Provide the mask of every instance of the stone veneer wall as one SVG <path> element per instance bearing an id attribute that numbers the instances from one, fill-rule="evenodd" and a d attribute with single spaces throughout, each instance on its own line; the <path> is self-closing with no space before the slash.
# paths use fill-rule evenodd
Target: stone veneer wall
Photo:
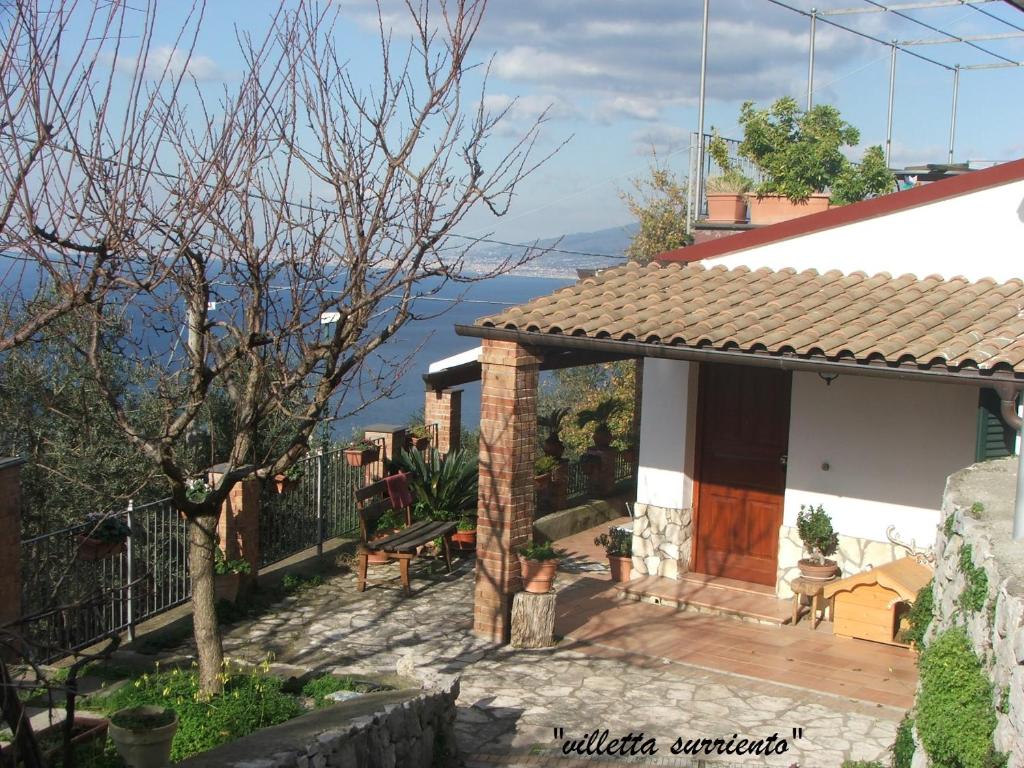
<path id="1" fill-rule="evenodd" d="M 423 684 L 422 692 L 404 701 L 381 704 L 377 711 L 352 717 L 346 714 L 360 705 L 358 699 L 324 708 L 196 756 L 180 763 L 181 768 L 370 768 L 454 768 L 459 765 L 454 727 L 459 686 L 458 678 L 428 674 L 417 675 Z M 338 713 L 337 722 L 325 722 L 334 712 Z M 407 673 L 410 669 L 403 669 L 404 658 L 399 664 L 399 674 Z M 389 694 L 370 694 L 367 698 L 381 696 Z"/>
<path id="2" fill-rule="evenodd" d="M 633 568 L 638 575 L 655 575 L 676 579 L 688 571 L 692 542 L 692 510 L 667 508 L 638 502 L 635 506 L 633 536 Z"/>
<path id="3" fill-rule="evenodd" d="M 844 577 L 859 573 L 869 567 L 879 566 L 900 558 L 906 554 L 906 550 L 897 547 L 891 543 L 840 535 L 838 552 L 831 558 L 837 562 Z M 780 526 L 776 595 L 780 598 L 789 598 L 794 595 L 790 587 L 790 581 L 800 575 L 797 561 L 805 556 L 802 543 L 799 538 L 796 526 Z M 927 542 L 917 544 L 927 546 Z"/>
<path id="4" fill-rule="evenodd" d="M 1007 459 L 976 464 L 950 476 L 943 500 L 943 521 L 950 520 L 948 537 L 945 524 L 939 527 L 936 543 L 936 568 L 934 580 L 934 617 L 925 636 L 926 643 L 940 632 L 956 626 L 965 626 L 975 652 L 983 662 L 993 685 L 997 719 L 994 741 L 997 751 L 1009 753 L 1008 768 L 1024 768 L 1024 544 L 1012 541 L 1011 520 L 1015 494 L 1016 456 Z M 974 613 L 963 610 L 957 603 L 967 583 L 959 564 L 960 554 L 965 544 L 971 545 L 973 563 L 987 572 L 988 596 L 984 609 Z M 913 764 L 914 768 L 926 768 L 927 762 L 922 745 L 918 743 Z M 1004 694 L 1008 694 L 1008 711 L 998 711 Z M 983 512 L 971 511 L 975 501 L 983 504 Z"/>

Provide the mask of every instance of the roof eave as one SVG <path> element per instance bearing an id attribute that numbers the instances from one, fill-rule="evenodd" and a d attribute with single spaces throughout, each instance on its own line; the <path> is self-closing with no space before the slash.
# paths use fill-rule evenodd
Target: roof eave
<path id="1" fill-rule="evenodd" d="M 990 387 L 999 381 L 1024 386 L 1024 375 L 1006 371 L 988 371 L 977 369 L 952 370 L 914 365 L 895 365 L 891 363 L 832 360 L 818 356 L 801 357 L 796 355 L 689 347 L 682 345 L 667 345 L 602 338 L 524 331 L 513 329 L 457 324 L 455 328 L 457 334 L 470 337 L 514 342 L 534 348 L 555 347 L 570 349 L 602 349 L 608 353 L 634 357 L 643 357 L 776 368 L 783 370 L 836 374 L 844 374 L 913 381 L 926 381 Z"/>

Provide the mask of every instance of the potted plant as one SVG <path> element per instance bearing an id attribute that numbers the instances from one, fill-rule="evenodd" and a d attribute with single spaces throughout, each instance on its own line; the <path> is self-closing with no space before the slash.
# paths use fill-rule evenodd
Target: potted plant
<path id="1" fill-rule="evenodd" d="M 380 447 L 378 444 L 364 440 L 357 440 L 344 449 L 343 453 L 348 465 L 354 467 L 360 467 L 368 465 L 377 461 L 380 453 Z"/>
<path id="2" fill-rule="evenodd" d="M 621 410 L 624 404 L 618 397 L 608 397 L 598 402 L 594 407 L 581 410 L 577 415 L 577 426 L 582 428 L 592 423 L 596 423 L 593 439 L 594 445 L 599 448 L 608 448 L 612 440 L 612 435 L 607 422 Z"/>
<path id="3" fill-rule="evenodd" d="M 604 548 L 609 561 L 612 581 L 619 583 L 629 581 L 631 576 L 632 560 L 632 531 L 617 527 L 612 527 L 607 534 L 602 534 L 593 540 L 595 544 Z"/>
<path id="4" fill-rule="evenodd" d="M 252 574 L 252 567 L 246 559 L 237 559 L 227 560 L 222 550 L 218 546 L 215 550 L 215 560 L 214 564 L 215 576 L 215 597 L 216 601 L 225 600 L 234 603 L 237 599 L 243 575 Z"/>
<path id="5" fill-rule="evenodd" d="M 745 222 L 747 218 L 746 211 L 747 205 L 746 196 L 753 186 L 752 180 L 741 172 L 729 156 L 727 145 L 721 137 L 715 134 L 709 144 L 709 153 L 722 172 L 718 175 L 710 176 L 705 182 L 705 191 L 708 207 L 707 220 L 712 222 L 735 223 Z"/>
<path id="6" fill-rule="evenodd" d="M 539 543 L 531 543 L 520 548 L 518 558 L 519 559 L 524 590 L 530 593 L 545 594 L 551 591 L 557 568 L 558 560 L 562 555 L 555 551 L 549 542 Z"/>
<path id="7" fill-rule="evenodd" d="M 130 530 L 126 522 L 118 516 L 100 513 L 94 513 L 86 516 L 86 527 L 83 533 L 78 536 L 78 559 L 86 561 L 94 561 L 116 556 L 124 550 L 126 539 L 130 534 Z"/>
<path id="8" fill-rule="evenodd" d="M 546 488 L 550 483 L 553 471 L 559 464 L 559 460 L 549 455 L 541 455 L 535 461 L 535 487 L 540 491 Z"/>
<path id="9" fill-rule="evenodd" d="M 456 532 L 452 534 L 452 542 L 461 550 L 475 550 L 477 533 L 477 517 L 467 515 L 459 519 Z"/>
<path id="10" fill-rule="evenodd" d="M 417 424 L 415 425 L 410 425 L 407 430 L 407 444 L 410 448 L 414 448 L 418 451 L 425 451 L 430 445 L 430 441 L 431 433 L 425 424 Z"/>
<path id="11" fill-rule="evenodd" d="M 206 480 L 202 478 L 194 478 L 187 481 L 185 494 L 187 499 L 195 503 L 201 503 L 205 501 L 208 495 L 212 492 L 212 488 Z"/>
<path id="12" fill-rule="evenodd" d="M 547 429 L 548 433 L 543 444 L 543 453 L 560 460 L 564 453 L 565 447 L 560 438 L 561 425 L 569 412 L 569 408 L 555 408 L 541 416 L 538 420 L 538 426 Z"/>
<path id="13" fill-rule="evenodd" d="M 751 224 L 770 224 L 825 210 L 830 206 L 827 191 L 849 163 L 840 149 L 857 145 L 860 137 L 859 131 L 841 118 L 838 110 L 829 105 L 819 104 L 806 111 L 801 110 L 795 99 L 783 96 L 766 109 L 756 109 L 749 100 L 742 105 L 739 120 L 745 134 L 739 150 L 740 155 L 752 161 L 762 173 L 762 181 L 755 187 L 756 197 L 751 200 Z"/>
<path id="14" fill-rule="evenodd" d="M 821 506 L 801 505 L 797 520 L 797 531 L 805 549 L 810 557 L 798 560 L 798 565 L 804 578 L 827 580 L 836 575 L 837 565 L 835 561 L 826 558 L 838 550 L 838 535 L 833 529 L 830 517 Z"/>
<path id="15" fill-rule="evenodd" d="M 124 762 L 132 768 L 163 768 L 169 764 L 172 741 L 177 730 L 178 718 L 174 709 L 151 705 L 145 705 L 120 710 L 111 717 L 108 732 Z"/>
<path id="16" fill-rule="evenodd" d="M 282 494 L 295 486 L 305 473 L 305 468 L 300 464 L 296 463 L 285 469 L 284 472 L 276 474 L 273 479 L 277 493 Z"/>

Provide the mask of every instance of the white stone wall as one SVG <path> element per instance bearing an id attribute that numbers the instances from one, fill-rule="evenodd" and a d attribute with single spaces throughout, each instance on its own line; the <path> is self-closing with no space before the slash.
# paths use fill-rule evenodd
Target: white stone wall
<path id="1" fill-rule="evenodd" d="M 926 635 L 925 641 L 954 626 L 965 626 L 975 652 L 984 663 L 994 687 L 994 702 L 997 712 L 997 724 L 994 739 L 996 749 L 1010 754 L 1008 768 L 1024 768 L 1024 586 L 1019 579 L 1020 558 L 1024 544 L 1009 541 L 1008 520 L 975 519 L 970 509 L 974 501 L 983 500 L 987 511 L 997 503 L 1012 505 L 1016 458 L 973 465 L 950 478 L 943 503 L 943 516 L 952 516 L 952 535 L 948 536 L 941 526 L 936 539 L 935 615 Z M 973 563 L 986 570 L 989 592 L 985 607 L 979 612 L 966 612 L 956 604 L 967 583 L 959 565 L 960 554 L 965 544 L 971 544 Z M 919 743 L 914 762 L 915 768 L 926 768 L 927 762 Z M 998 712 L 1004 691 L 1008 692 L 1008 712 Z M 999 502 L 984 496 L 998 483 Z"/>
<path id="2" fill-rule="evenodd" d="M 688 570 L 692 541 L 691 510 L 662 507 L 637 502 L 634 513 L 633 544 L 633 567 L 636 575 L 654 575 L 677 579 Z"/>

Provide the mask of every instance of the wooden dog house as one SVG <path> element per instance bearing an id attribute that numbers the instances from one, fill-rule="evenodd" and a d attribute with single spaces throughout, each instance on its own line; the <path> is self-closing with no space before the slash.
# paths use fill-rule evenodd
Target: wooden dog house
<path id="1" fill-rule="evenodd" d="M 896 645 L 905 645 L 896 639 L 901 617 L 916 598 L 918 592 L 932 577 L 932 569 L 911 557 L 907 557 L 828 584 L 824 590 L 824 598 L 833 600 L 833 630 L 836 635 L 869 640 Z"/>

